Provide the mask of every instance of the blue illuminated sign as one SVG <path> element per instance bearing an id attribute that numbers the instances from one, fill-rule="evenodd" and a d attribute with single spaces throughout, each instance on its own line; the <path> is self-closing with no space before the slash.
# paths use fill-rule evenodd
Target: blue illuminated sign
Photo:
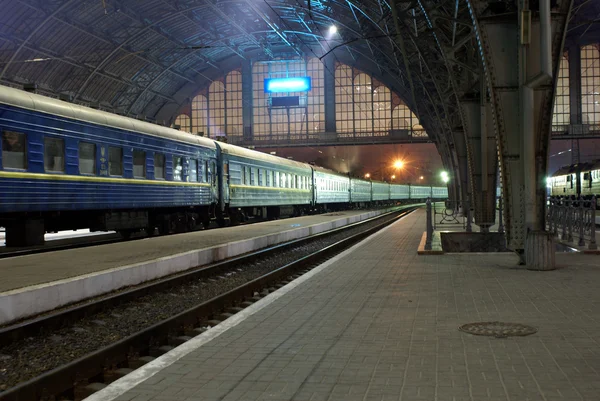
<path id="1" fill-rule="evenodd" d="M 311 90 L 311 77 L 295 77 L 293 78 L 272 78 L 264 80 L 264 92 L 267 93 L 294 92 L 306 92 Z"/>

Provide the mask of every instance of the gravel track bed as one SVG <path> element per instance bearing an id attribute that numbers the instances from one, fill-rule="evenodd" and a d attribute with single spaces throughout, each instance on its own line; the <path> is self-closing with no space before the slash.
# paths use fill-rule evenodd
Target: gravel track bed
<path id="1" fill-rule="evenodd" d="M 247 265 L 238 266 L 235 270 L 188 283 L 162 292 L 154 293 L 79 321 L 76 325 L 38 336 L 27 338 L 0 349 L 0 392 L 18 384 L 117 341 L 250 281 L 308 254 L 315 252 L 347 237 L 379 224 L 381 219 L 327 237 L 314 240 L 307 244 L 268 256 Z"/>

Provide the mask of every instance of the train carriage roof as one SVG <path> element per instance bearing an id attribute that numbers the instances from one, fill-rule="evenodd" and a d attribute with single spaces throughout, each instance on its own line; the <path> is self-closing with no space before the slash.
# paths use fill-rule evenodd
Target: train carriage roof
<path id="1" fill-rule="evenodd" d="M 563 175 L 574 174 L 578 172 L 578 171 L 582 172 L 586 172 L 594 170 L 600 170 L 600 160 L 597 160 L 589 162 L 584 162 L 577 164 L 570 165 L 561 167 L 557 171 L 552 174 L 552 177 L 565 176 Z"/>
<path id="2" fill-rule="evenodd" d="M 333 170 L 328 169 L 323 167 L 312 165 L 311 167 L 317 172 L 330 175 L 341 177 L 348 179 L 349 177 L 347 174 L 339 173 Z"/>
<path id="3" fill-rule="evenodd" d="M 373 181 L 371 182 L 375 185 L 391 185 L 387 182 L 381 181 Z"/>
<path id="4" fill-rule="evenodd" d="M 310 171 L 310 166 L 304 163 L 283 158 L 272 155 L 249 149 L 229 144 L 222 142 L 218 142 L 218 145 L 221 149 L 223 153 L 235 156 L 247 158 L 268 163 L 280 165 L 302 169 Z"/>
<path id="5" fill-rule="evenodd" d="M 70 103 L 44 96 L 0 85 L 0 103 L 12 106 L 63 117 L 83 122 L 96 124 L 107 127 L 116 128 L 192 144 L 209 148 L 216 149 L 214 141 L 170 128 L 90 108 Z"/>
<path id="6" fill-rule="evenodd" d="M 363 183 L 370 184 L 370 181 L 368 180 L 363 179 L 359 178 L 351 178 L 351 181 L 354 182 L 358 182 Z"/>

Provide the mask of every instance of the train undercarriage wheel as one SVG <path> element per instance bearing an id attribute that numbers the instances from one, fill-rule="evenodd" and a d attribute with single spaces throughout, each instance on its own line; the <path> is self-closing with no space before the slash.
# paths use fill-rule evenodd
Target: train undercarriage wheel
<path id="1" fill-rule="evenodd" d="M 121 235 L 121 237 L 124 239 L 129 239 L 133 233 L 133 230 L 121 230 L 117 232 Z"/>
<path id="2" fill-rule="evenodd" d="M 222 211 L 218 210 L 216 213 L 216 220 L 218 227 L 225 227 L 226 223 L 226 221 Z"/>
<path id="3" fill-rule="evenodd" d="M 243 214 L 241 210 L 235 209 L 230 209 L 229 213 L 230 219 L 230 226 L 236 226 L 240 224 L 243 220 Z"/>

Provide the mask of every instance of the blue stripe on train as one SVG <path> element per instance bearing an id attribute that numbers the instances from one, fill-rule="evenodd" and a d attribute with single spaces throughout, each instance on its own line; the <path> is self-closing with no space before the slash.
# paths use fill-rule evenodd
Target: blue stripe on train
<path id="1" fill-rule="evenodd" d="M 74 181 L 37 180 L 17 179 L 0 179 L 0 187 L 4 190 L 0 191 L 0 213 L 17 212 L 35 212 L 53 210 L 73 210 L 114 209 L 152 207 L 167 207 L 207 205 L 211 203 L 210 187 L 192 186 L 154 185 L 86 182 Z"/>

